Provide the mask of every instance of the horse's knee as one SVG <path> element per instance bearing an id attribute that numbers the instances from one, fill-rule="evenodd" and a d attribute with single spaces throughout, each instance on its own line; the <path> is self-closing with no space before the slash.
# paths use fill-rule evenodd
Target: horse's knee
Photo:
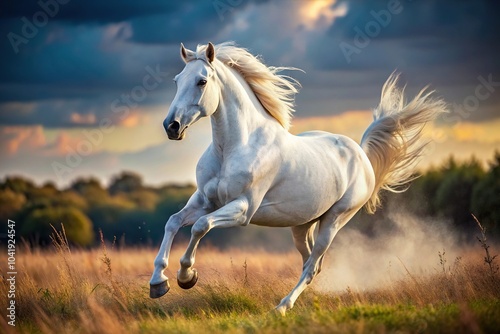
<path id="1" fill-rule="evenodd" d="M 202 238 L 210 229 L 210 223 L 208 219 L 204 217 L 201 217 L 193 226 L 191 232 L 192 236 L 196 238 Z"/>
<path id="2" fill-rule="evenodd" d="M 182 221 L 179 216 L 178 214 L 173 214 L 168 220 L 165 226 L 165 232 L 169 233 L 173 233 L 173 234 L 177 233 L 180 228 L 181 226 L 182 228 Z"/>
<path id="3" fill-rule="evenodd" d="M 311 283 L 315 276 L 317 276 L 321 270 L 321 265 L 318 263 L 314 264 L 310 263 L 304 266 L 303 273 L 304 280 L 307 285 Z"/>
<path id="4" fill-rule="evenodd" d="M 308 286 L 312 281 L 316 274 L 315 272 L 309 271 L 306 273 L 305 282 Z"/>

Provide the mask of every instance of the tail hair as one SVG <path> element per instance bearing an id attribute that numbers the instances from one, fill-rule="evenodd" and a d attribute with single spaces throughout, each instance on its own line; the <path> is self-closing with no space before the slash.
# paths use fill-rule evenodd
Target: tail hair
<path id="1" fill-rule="evenodd" d="M 382 89 L 380 105 L 374 110 L 374 120 L 364 133 L 361 142 L 361 146 L 369 159 L 375 174 L 375 188 L 365 207 L 368 213 L 374 213 L 380 205 L 379 191 L 383 189 L 393 192 L 404 192 L 408 187 L 408 183 L 416 178 L 414 171 L 424 148 L 428 143 L 421 140 L 422 130 L 426 123 L 434 120 L 439 114 L 448 112 L 444 100 L 431 97 L 434 91 L 429 91 L 427 86 L 421 90 L 414 99 L 406 103 L 404 97 L 404 88 L 398 88 L 399 74 L 393 73 L 385 83 Z"/>

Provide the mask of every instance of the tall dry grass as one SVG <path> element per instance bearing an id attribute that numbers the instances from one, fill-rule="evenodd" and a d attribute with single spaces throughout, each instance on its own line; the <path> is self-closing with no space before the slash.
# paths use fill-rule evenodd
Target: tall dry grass
<path id="1" fill-rule="evenodd" d="M 436 254 L 436 261 L 440 261 L 441 269 L 433 274 L 415 273 L 401 262 L 407 273 L 379 287 L 364 290 L 346 287 L 343 291 L 314 290 L 314 285 L 301 296 L 293 310 L 283 319 L 270 311 L 295 284 L 300 274 L 301 261 L 297 253 L 274 254 L 263 251 L 246 251 L 234 250 L 223 252 L 203 246 L 197 253 L 197 268 L 201 276 L 198 283 L 192 290 L 181 290 L 175 283 L 177 261 L 182 255 L 183 247 L 175 248 L 171 255 L 171 268 L 167 271 L 172 288 L 165 297 L 153 300 L 149 298 L 149 282 L 155 250 L 141 248 L 135 249 L 119 249 L 103 243 L 101 249 L 87 250 L 71 249 L 62 231 L 54 233 L 54 247 L 52 251 L 26 248 L 19 250 L 17 258 L 18 273 L 16 303 L 18 320 L 15 330 L 21 333 L 94 333 L 237 332 L 241 333 L 306 332 L 382 332 L 400 330 L 409 332 L 420 331 L 450 331 L 485 332 L 500 325 L 500 280 L 498 272 L 494 272 L 484 263 L 479 245 L 459 258 L 448 259 L 445 251 Z M 5 306 L 7 286 L 3 280 L 0 298 Z M 1 327 L 5 333 L 13 331 L 2 316 Z"/>

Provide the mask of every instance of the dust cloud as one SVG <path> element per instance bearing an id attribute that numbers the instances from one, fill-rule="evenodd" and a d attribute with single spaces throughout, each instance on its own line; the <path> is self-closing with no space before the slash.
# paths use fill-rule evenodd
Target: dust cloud
<path id="1" fill-rule="evenodd" d="M 393 223 L 391 228 L 382 228 L 370 237 L 358 231 L 350 225 L 357 222 L 350 222 L 337 234 L 326 256 L 321 273 L 316 277 L 315 288 L 321 291 L 337 291 L 349 288 L 361 291 L 382 286 L 409 275 L 407 270 L 413 275 L 434 274 L 443 270 L 440 261 L 439 253 L 444 253 L 445 264 L 446 268 L 453 265 L 453 261 L 464 253 L 466 246 L 461 244 L 460 239 L 445 223 L 430 219 L 420 219 L 406 213 L 392 213 L 388 216 Z M 383 222 L 375 222 L 379 224 Z"/>

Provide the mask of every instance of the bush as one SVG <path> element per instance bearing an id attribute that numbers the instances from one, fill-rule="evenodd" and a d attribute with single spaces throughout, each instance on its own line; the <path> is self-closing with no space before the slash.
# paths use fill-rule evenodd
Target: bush
<path id="1" fill-rule="evenodd" d="M 59 228 L 60 224 L 64 225 L 68 241 L 81 246 L 86 246 L 92 244 L 94 237 L 92 223 L 88 217 L 83 212 L 76 208 L 72 207 L 62 208 L 64 207 L 54 207 L 50 208 L 42 208 L 33 210 L 28 214 L 22 227 L 21 233 L 37 239 L 43 242 L 48 242 L 53 231 L 50 225 Z"/>
<path id="2" fill-rule="evenodd" d="M 494 161 L 491 163 L 489 172 L 483 179 L 474 186 L 472 195 L 471 210 L 483 223 L 490 233 L 498 238 L 500 235 L 500 185 L 500 152 L 495 153 Z"/>

